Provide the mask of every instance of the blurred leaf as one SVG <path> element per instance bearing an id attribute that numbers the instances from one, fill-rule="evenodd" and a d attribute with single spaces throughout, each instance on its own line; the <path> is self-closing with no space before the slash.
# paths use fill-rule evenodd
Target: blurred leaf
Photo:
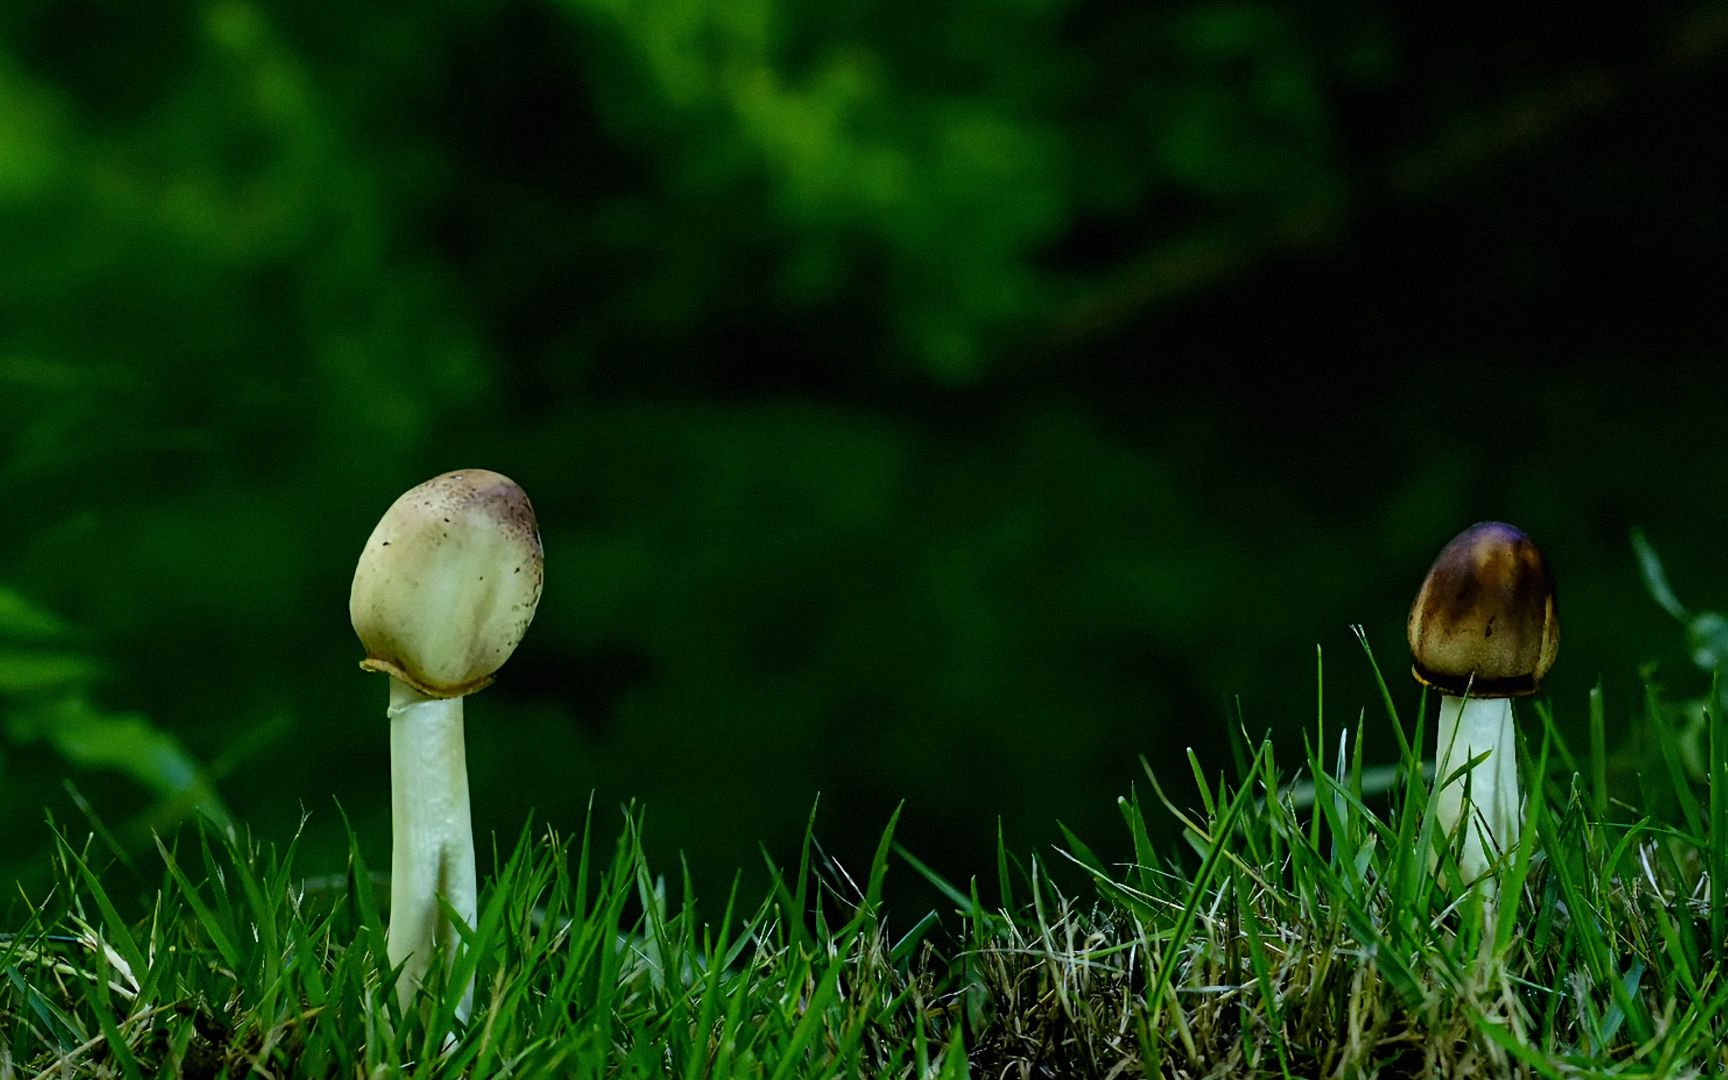
<path id="1" fill-rule="evenodd" d="M 1637 556 L 1640 574 L 1651 598 L 1685 627 L 1688 646 L 1693 662 L 1707 672 L 1716 672 L 1728 664 L 1728 619 L 1716 612 L 1704 611 L 1693 614 L 1679 600 L 1672 589 L 1662 563 L 1655 550 L 1641 530 L 1634 529 L 1631 538 Z"/>
<path id="2" fill-rule="evenodd" d="M 140 713 L 115 713 L 95 707 L 83 696 L 82 688 L 107 674 L 107 665 L 91 655 L 62 649 L 0 647 L 0 730 L 8 741 L 21 744 L 42 743 L 79 769 L 115 770 L 129 776 L 167 804 L 201 808 L 219 817 L 226 813 L 201 766 L 169 735 Z M 58 616 L 30 602 L 14 589 L 0 587 L 0 640 L 12 639 L 29 644 L 58 642 L 74 635 L 76 630 Z"/>
<path id="3" fill-rule="evenodd" d="M 1692 619 L 1687 628 L 1688 645 L 1695 664 L 1708 672 L 1715 672 L 1728 666 L 1728 618 L 1714 612 L 1700 612 Z"/>
<path id="4" fill-rule="evenodd" d="M 120 771 L 163 799 L 189 802 L 219 816 L 226 813 L 201 768 L 172 735 L 161 730 L 142 714 L 107 712 L 75 694 L 10 709 L 5 714 L 5 730 L 11 740 L 21 743 L 43 742 L 65 759 L 81 768 Z"/>
<path id="5" fill-rule="evenodd" d="M 0 57 L 0 115 L 6 118 L 0 125 L 0 203 L 19 202 L 40 195 L 52 180 L 59 162 L 58 130 L 59 120 L 49 95 L 15 75 Z"/>
<path id="6" fill-rule="evenodd" d="M 1634 529 L 1631 534 L 1631 541 L 1637 557 L 1640 574 L 1647 591 L 1654 601 L 1675 618 L 1683 622 L 1691 616 L 1675 595 L 1667 578 L 1665 570 L 1655 550 L 1641 529 Z"/>
<path id="7" fill-rule="evenodd" d="M 0 356 L 0 384 L 9 384 L 19 390 L 61 394 L 89 391 L 121 392 L 135 390 L 141 380 L 132 374 L 116 366 L 76 364 L 27 356 Z"/>
<path id="8" fill-rule="evenodd" d="M 59 652 L 0 651 L 0 694 L 23 694 L 73 686 L 88 682 L 100 676 L 105 670 L 100 663 L 82 654 Z"/>
<path id="9" fill-rule="evenodd" d="M 0 584 L 0 638 L 18 641 L 37 642 L 60 641 L 71 635 L 73 627 L 54 614 L 32 603 L 15 590 Z"/>

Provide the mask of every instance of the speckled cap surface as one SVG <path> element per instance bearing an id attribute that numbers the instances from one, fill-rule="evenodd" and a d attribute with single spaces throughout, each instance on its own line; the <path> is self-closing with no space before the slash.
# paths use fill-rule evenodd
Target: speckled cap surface
<path id="1" fill-rule="evenodd" d="M 526 493 L 507 477 L 487 470 L 471 469 L 442 474 L 402 494 L 384 515 L 368 539 L 356 569 L 350 596 L 350 619 L 367 653 L 362 668 L 385 672 L 430 697 L 462 697 L 486 686 L 519 644 L 535 613 L 543 586 L 543 552 L 536 519 Z"/>

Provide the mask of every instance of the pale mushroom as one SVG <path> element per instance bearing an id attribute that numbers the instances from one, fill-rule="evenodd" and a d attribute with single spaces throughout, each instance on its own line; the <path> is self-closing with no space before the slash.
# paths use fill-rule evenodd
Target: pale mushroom
<path id="1" fill-rule="evenodd" d="M 521 488 L 503 475 L 484 470 L 465 470 L 443 474 L 402 494 L 379 521 L 360 556 L 351 591 L 350 619 L 368 655 L 361 668 L 389 674 L 393 854 L 387 950 L 391 965 L 402 965 L 397 990 L 404 1012 L 438 956 L 447 966 L 455 957 L 459 936 L 440 904 L 440 897 L 471 927 L 476 919 L 477 885 L 464 747 L 463 697 L 487 686 L 518 645 L 535 613 L 543 582 L 542 547 L 532 507 Z M 457 1015 L 465 1020 L 472 1000 L 472 985 L 465 987 Z"/>

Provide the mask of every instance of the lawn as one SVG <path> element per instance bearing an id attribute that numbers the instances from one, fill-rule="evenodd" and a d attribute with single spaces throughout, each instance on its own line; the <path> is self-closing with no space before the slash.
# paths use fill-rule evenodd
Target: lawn
<path id="1" fill-rule="evenodd" d="M 10 902 L 0 959 L 0 1076 L 541 1076 L 817 1077 L 1706 1075 L 1726 1067 L 1723 876 L 1728 736 L 1710 702 L 1671 702 L 1653 685 L 1635 710 L 1592 693 L 1582 725 L 1541 703 L 1518 706 L 1527 797 L 1521 842 L 1488 871 L 1495 885 L 1463 882 L 1427 811 L 1434 779 L 1422 760 L 1435 709 L 1398 673 L 1378 703 L 1343 721 L 1317 712 L 1299 755 L 1250 736 L 1253 717 L 1238 717 L 1235 760 L 1206 763 L 1189 753 L 1193 788 L 1167 792 L 1168 760 L 1117 800 L 1133 859 L 1107 863 L 1078 835 L 1049 851 L 1019 854 L 1000 844 L 995 864 L 964 883 L 942 879 L 896 842 L 891 819 L 869 866 L 843 867 L 823 855 L 819 807 L 797 853 L 766 853 L 774 883 L 766 895 L 696 895 L 678 866 L 650 866 L 641 846 L 644 809 L 595 807 L 578 837 L 532 823 L 483 852 L 480 914 L 455 962 L 402 1010 L 384 951 L 388 886 L 361 858 L 352 832 L 344 873 L 309 877 L 295 861 L 297 839 L 193 827 L 161 840 L 156 860 L 135 863 L 95 820 L 59 823 L 53 887 Z M 923 875 L 946 897 L 937 911 L 897 909 L 892 879 Z M 1175 815 L 1184 843 L 1160 851 L 1161 815 Z M 1609 712 L 1637 714 L 1637 730 L 1609 740 Z M 470 976 L 477 986 L 472 1016 L 461 1022 L 457 1006 Z M 308 816 L 301 830 L 344 828 L 328 814 Z M 1583 726 L 1588 746 L 1568 745 L 1560 730 Z M 621 832 L 605 860 L 595 830 Z M 1658 768 L 1629 770 L 1639 752 Z"/>

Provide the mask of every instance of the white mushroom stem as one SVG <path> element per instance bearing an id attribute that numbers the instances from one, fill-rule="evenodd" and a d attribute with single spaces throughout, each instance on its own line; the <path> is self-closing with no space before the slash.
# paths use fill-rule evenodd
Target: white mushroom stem
<path id="1" fill-rule="evenodd" d="M 1517 846 L 1520 828 L 1520 791 L 1517 770 L 1511 698 L 1464 698 L 1442 693 L 1439 718 L 1435 808 L 1437 826 L 1450 843 L 1454 843 L 1461 823 L 1465 831 L 1460 848 L 1460 869 L 1466 881 L 1481 877 L 1503 853 Z M 1489 756 L 1453 780 L 1452 775 L 1483 752 Z"/>
<path id="2" fill-rule="evenodd" d="M 461 939 L 440 904 L 440 897 L 471 927 L 476 920 L 477 884 L 465 758 L 462 698 L 431 698 L 391 678 L 390 725 L 393 853 L 387 951 L 391 965 L 403 965 L 397 987 L 399 1001 L 405 1013 L 436 957 L 449 967 Z M 465 990 L 456 1016 L 464 1021 L 471 1010 L 472 983 Z"/>

